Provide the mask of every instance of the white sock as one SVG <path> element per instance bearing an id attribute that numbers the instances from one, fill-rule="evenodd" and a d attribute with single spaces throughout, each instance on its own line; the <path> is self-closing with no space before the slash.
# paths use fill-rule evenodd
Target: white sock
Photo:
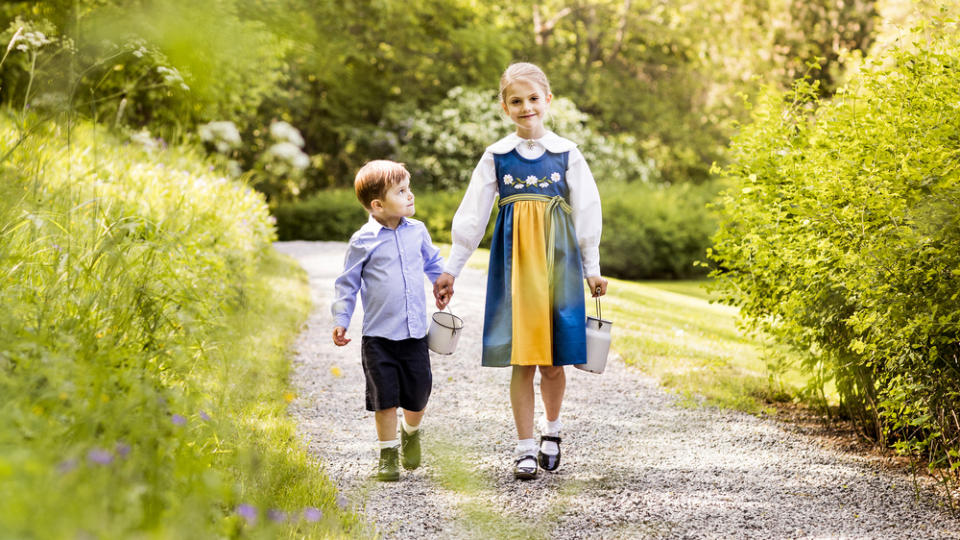
<path id="1" fill-rule="evenodd" d="M 547 420 L 546 415 L 541 418 L 541 423 L 540 427 L 543 435 L 558 436 L 562 428 L 562 423 L 559 417 L 556 420 L 552 421 Z"/>
<path id="2" fill-rule="evenodd" d="M 414 433 L 419 430 L 419 426 L 412 426 L 407 423 L 404 417 L 401 421 L 402 430 L 408 434 Z"/>
<path id="3" fill-rule="evenodd" d="M 555 421 L 548 421 L 545 415 L 541 420 L 541 431 L 543 435 L 549 436 L 558 437 L 562 426 L 559 416 Z M 540 451 L 545 454 L 553 456 L 559 454 L 559 448 L 558 444 L 552 441 L 543 441 L 540 447 Z"/>
<path id="4" fill-rule="evenodd" d="M 392 439 L 394 440 L 382 441 L 378 441 L 378 449 L 394 448 L 399 447 L 400 443 L 398 439 Z"/>
<path id="5" fill-rule="evenodd" d="M 538 449 L 536 440 L 532 438 L 528 439 L 520 439 L 515 449 L 515 454 L 517 458 L 526 455 L 535 455 Z"/>

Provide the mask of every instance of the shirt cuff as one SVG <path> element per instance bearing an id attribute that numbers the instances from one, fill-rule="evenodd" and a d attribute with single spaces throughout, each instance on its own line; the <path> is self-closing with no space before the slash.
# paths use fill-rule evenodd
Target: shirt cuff
<path id="1" fill-rule="evenodd" d="M 584 272 L 584 278 L 601 276 L 599 260 L 599 247 L 581 249 L 582 257 L 582 261 Z"/>
<path id="2" fill-rule="evenodd" d="M 448 257 L 445 265 L 444 272 L 448 273 L 455 277 L 458 277 L 473 251 L 461 245 L 454 244 Z"/>

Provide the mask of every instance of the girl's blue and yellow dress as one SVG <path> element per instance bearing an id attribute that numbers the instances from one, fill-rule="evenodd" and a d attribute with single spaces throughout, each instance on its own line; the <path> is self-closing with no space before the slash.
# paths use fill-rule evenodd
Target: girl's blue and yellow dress
<path id="1" fill-rule="evenodd" d="M 486 197 L 470 197 L 469 188 L 457 217 L 472 214 L 477 227 L 482 219 L 476 219 L 477 204 L 489 214 L 491 208 L 485 204 L 494 188 L 500 204 L 490 250 L 483 332 L 482 366 L 583 364 L 586 360 L 584 285 L 584 258 L 581 252 L 584 235 L 578 235 L 571 198 L 571 187 L 577 188 L 578 218 L 589 223 L 585 248 L 592 250 L 599 241 L 599 199 L 593 179 L 582 157 L 571 142 L 551 134 L 540 141 L 525 141 L 514 135 L 515 141 L 507 138 L 488 148 L 493 167 L 478 165 L 482 179 L 474 178 L 485 187 Z M 530 150 L 537 144 L 543 146 L 540 156 L 526 158 L 518 148 L 526 144 Z M 455 218 L 453 259 L 464 231 L 457 228 L 466 220 Z M 569 170 L 572 157 L 581 162 L 581 167 Z M 599 275 L 599 265 L 590 260 L 588 266 L 597 266 L 594 275 Z M 572 171 L 578 178 L 569 178 Z"/>

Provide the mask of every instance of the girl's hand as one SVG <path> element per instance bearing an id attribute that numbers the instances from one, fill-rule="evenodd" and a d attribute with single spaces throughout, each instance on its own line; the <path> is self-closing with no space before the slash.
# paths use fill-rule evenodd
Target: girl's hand
<path id="1" fill-rule="evenodd" d="M 455 279 L 451 274 L 444 272 L 437 279 L 434 284 L 434 294 L 438 309 L 443 309 L 449 302 L 453 295 L 454 290 L 453 287 Z"/>
<path id="2" fill-rule="evenodd" d="M 608 281 L 600 276 L 592 276 L 586 278 L 592 297 L 597 297 L 605 295 L 607 290 Z"/>
<path id="3" fill-rule="evenodd" d="M 338 346 L 343 346 L 349 343 L 351 339 L 345 337 L 346 329 L 341 326 L 336 326 L 333 331 L 333 339 L 334 343 Z"/>

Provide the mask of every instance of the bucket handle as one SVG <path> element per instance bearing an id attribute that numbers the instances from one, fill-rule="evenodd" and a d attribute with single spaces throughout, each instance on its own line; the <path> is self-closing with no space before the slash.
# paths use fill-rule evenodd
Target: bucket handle
<path id="1" fill-rule="evenodd" d="M 602 315 L 601 305 L 599 296 L 595 297 L 596 304 L 596 308 L 598 323 L 598 328 L 602 328 L 603 324 Z M 601 291 L 601 287 L 599 285 L 594 292 L 599 295 Z"/>

